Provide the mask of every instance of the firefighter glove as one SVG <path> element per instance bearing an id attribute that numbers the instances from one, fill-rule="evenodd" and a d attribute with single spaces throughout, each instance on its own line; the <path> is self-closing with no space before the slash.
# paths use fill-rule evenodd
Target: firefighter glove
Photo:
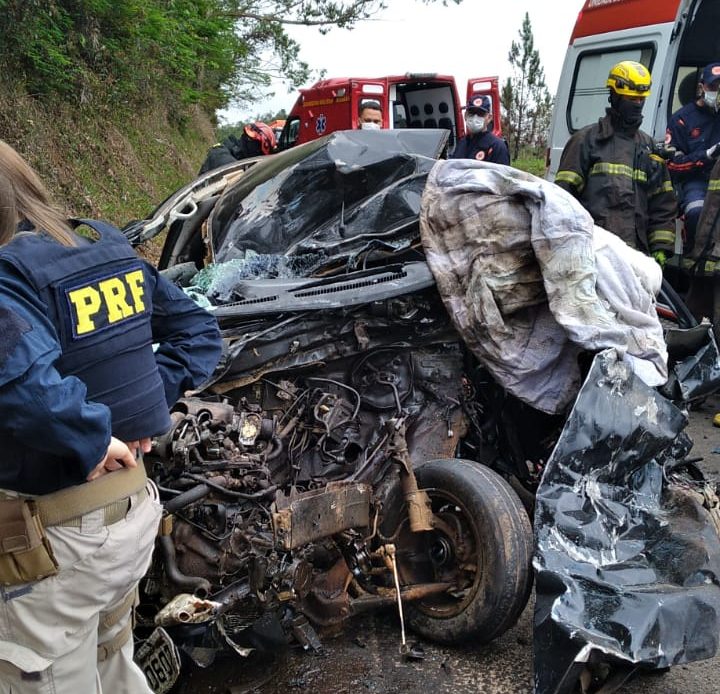
<path id="1" fill-rule="evenodd" d="M 663 269 L 666 263 L 667 259 L 666 252 L 662 250 L 652 252 L 652 256 L 660 266 Z"/>

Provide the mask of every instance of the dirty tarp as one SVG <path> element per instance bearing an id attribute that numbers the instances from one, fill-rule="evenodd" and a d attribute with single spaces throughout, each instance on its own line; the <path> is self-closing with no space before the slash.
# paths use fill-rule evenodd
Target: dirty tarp
<path id="1" fill-rule="evenodd" d="M 712 325 L 707 322 L 703 322 L 693 328 L 684 330 L 671 328 L 666 333 L 666 341 L 668 346 L 670 373 L 667 383 L 660 390 L 666 397 L 686 402 L 701 399 L 720 389 L 720 356 Z"/>
<path id="2" fill-rule="evenodd" d="M 264 166 L 256 165 L 220 197 L 209 220 L 214 261 L 220 263 L 243 257 L 249 251 L 264 255 L 279 254 L 297 256 L 316 254 L 331 262 L 385 246 L 390 249 L 406 248 L 416 241 L 421 195 L 429 172 L 446 145 L 449 133 L 445 130 L 412 131 L 392 130 L 370 131 L 356 130 L 338 132 L 278 155 Z"/>
<path id="3" fill-rule="evenodd" d="M 536 543 L 535 694 L 561 694 L 572 691 L 584 663 L 610 662 L 616 665 L 656 668 L 708 658 L 715 654 L 720 636 L 720 541 L 711 515 L 702 507 L 703 491 L 716 502 L 716 496 L 704 483 L 671 471 L 673 460 L 682 458 L 692 444 L 682 432 L 687 417 L 659 393 L 645 385 L 611 349 L 597 355 L 546 468 L 536 497 L 535 526 Z"/>
<path id="4" fill-rule="evenodd" d="M 661 385 L 667 378 L 667 356 L 661 327 L 653 303 L 661 282 L 661 270 L 653 260 L 623 244 L 617 237 L 593 225 L 592 218 L 574 198 L 553 184 L 512 168 L 466 160 L 439 161 L 429 175 L 422 201 L 420 231 L 427 258 L 450 316 L 469 348 L 486 365 L 498 382 L 520 399 L 545 412 L 560 413 L 572 400 L 580 385 L 577 358 L 581 350 L 596 351 L 613 346 L 633 356 L 633 367 L 649 385 Z"/>

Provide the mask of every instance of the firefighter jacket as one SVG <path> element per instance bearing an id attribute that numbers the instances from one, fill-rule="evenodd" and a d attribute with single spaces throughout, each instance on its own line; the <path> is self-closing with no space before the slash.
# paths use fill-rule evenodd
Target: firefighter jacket
<path id="1" fill-rule="evenodd" d="M 217 168 L 243 159 L 263 155 L 259 143 L 249 137 L 244 133 L 238 138 L 231 134 L 220 143 L 216 143 L 213 147 L 209 149 L 205 159 L 197 175 L 201 175 Z"/>
<path id="2" fill-rule="evenodd" d="M 186 390 L 197 386 L 212 372 L 221 354 L 221 342 L 216 320 L 136 255 L 121 233 L 107 224 L 89 222 L 98 232 L 100 239 L 68 248 L 40 233 L 21 233 L 0 250 L 0 390 L 0 448 L 4 453 L 0 472 L 0 488 L 38 495 L 81 483 L 103 457 L 111 434 L 126 442 L 163 433 L 170 428 L 169 408 Z"/>
<path id="3" fill-rule="evenodd" d="M 683 266 L 695 274 L 707 276 L 720 275 L 720 160 L 717 160 L 710 173 L 705 201 L 698 224 L 695 243 L 688 257 L 683 258 Z"/>
<path id="4" fill-rule="evenodd" d="M 455 159 L 474 159 L 487 162 L 508 165 L 510 165 L 510 157 L 508 147 L 506 142 L 489 131 L 485 131 L 474 135 L 467 135 L 459 140 L 455 149 L 450 158 Z"/>
<path id="5" fill-rule="evenodd" d="M 608 113 L 595 124 L 586 127 L 574 134 L 567 144 L 562 154 L 555 182 L 576 197 L 591 214 L 596 224 L 614 233 L 631 246 L 647 252 L 662 250 L 669 254 L 674 253 L 677 204 L 667 168 L 663 160 L 653 153 L 653 142 L 650 136 L 639 130 L 630 133 L 616 128 L 609 108 Z"/>
<path id="6" fill-rule="evenodd" d="M 666 137 L 666 145 L 677 150 L 675 157 L 667 163 L 674 181 L 682 182 L 694 180 L 707 181 L 714 163 L 714 159 L 709 159 L 706 155 L 707 150 L 720 141 L 720 115 L 693 102 L 684 106 L 673 114 L 669 122 Z"/>

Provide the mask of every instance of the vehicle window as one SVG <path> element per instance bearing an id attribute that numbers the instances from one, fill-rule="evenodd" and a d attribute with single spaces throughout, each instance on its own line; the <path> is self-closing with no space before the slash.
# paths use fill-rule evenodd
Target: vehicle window
<path id="1" fill-rule="evenodd" d="M 391 125 L 394 128 L 408 128 L 408 119 L 405 107 L 401 102 L 393 101 L 392 108 L 393 119 Z"/>
<path id="2" fill-rule="evenodd" d="M 293 117 L 287 121 L 282 133 L 280 143 L 280 149 L 286 149 L 293 146 L 296 142 L 298 138 L 300 126 L 300 117 Z"/>
<path id="3" fill-rule="evenodd" d="M 692 101 L 696 95 L 700 69 L 695 66 L 680 66 L 677 73 L 673 95 L 671 114 L 683 106 Z"/>
<path id="4" fill-rule="evenodd" d="M 569 131 L 573 132 L 597 120 L 603 113 L 608 104 L 608 93 L 606 85 L 607 76 L 612 66 L 623 60 L 631 60 L 639 62 L 651 69 L 654 56 L 654 48 L 649 45 L 642 47 L 635 46 L 604 51 L 588 52 L 580 55 L 577 63 L 568 105 L 567 117 Z"/>

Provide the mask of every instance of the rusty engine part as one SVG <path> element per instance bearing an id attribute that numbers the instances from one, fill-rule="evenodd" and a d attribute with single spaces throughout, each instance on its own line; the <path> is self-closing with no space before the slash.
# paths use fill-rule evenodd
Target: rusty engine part
<path id="1" fill-rule="evenodd" d="M 315 626 L 339 623 L 352 614 L 398 601 L 393 572 L 376 550 L 378 516 L 382 507 L 383 479 L 400 481 L 413 532 L 431 531 L 433 523 L 429 501 L 414 479 L 412 450 L 416 447 L 424 457 L 431 444 L 426 439 L 450 428 L 449 411 L 455 430 L 462 430 L 460 401 L 462 385 L 460 351 L 447 345 L 419 350 L 385 349 L 334 363 L 332 368 L 316 369 L 305 377 L 260 380 L 223 396 L 183 398 L 172 411 L 173 429 L 155 441 L 153 455 L 147 457 L 150 470 L 165 498 L 166 521 L 154 573 L 165 578 L 147 582 L 155 600 L 166 603 L 180 592 L 192 595 L 162 612 L 162 624 L 226 618 L 224 631 L 233 620 L 245 629 L 252 620 L 234 620 L 238 613 L 253 615 L 291 607 L 296 619 L 304 613 Z M 414 600 L 449 590 L 448 582 L 402 587 L 402 600 Z M 289 620 L 284 630 L 299 631 Z M 415 413 L 409 425 L 407 411 Z"/>

